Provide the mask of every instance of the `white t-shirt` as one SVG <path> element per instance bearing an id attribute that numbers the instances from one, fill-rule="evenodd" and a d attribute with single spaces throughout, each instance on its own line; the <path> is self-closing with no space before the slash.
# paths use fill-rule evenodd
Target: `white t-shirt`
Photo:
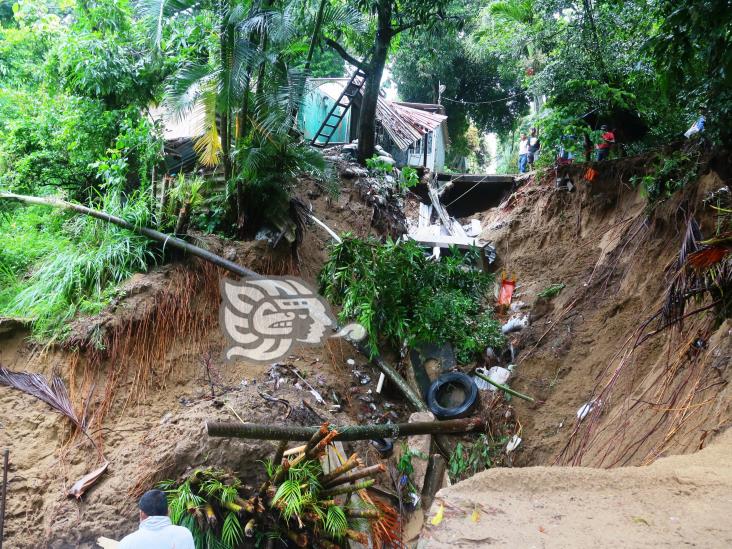
<path id="1" fill-rule="evenodd" d="M 529 143 L 528 139 L 523 139 L 525 140 L 520 140 L 519 145 L 519 155 L 528 154 L 528 149 Z"/>
<path id="2" fill-rule="evenodd" d="M 137 531 L 125 537 L 120 541 L 118 549 L 195 549 L 193 537 L 190 531 L 185 527 L 173 525 L 169 517 L 165 516 L 152 516 L 142 521 Z"/>

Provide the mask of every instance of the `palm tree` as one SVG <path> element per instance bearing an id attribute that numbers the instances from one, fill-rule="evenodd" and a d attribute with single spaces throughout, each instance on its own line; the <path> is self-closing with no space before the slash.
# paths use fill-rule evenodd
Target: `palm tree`
<path id="1" fill-rule="evenodd" d="M 199 136 L 194 145 L 201 164 L 208 167 L 222 166 L 232 212 L 238 221 L 242 219 L 244 187 L 266 164 L 263 159 L 265 152 L 274 153 L 291 145 L 302 153 L 295 165 L 302 167 L 318 160 L 313 154 L 302 150 L 303 144 L 291 141 L 292 115 L 304 89 L 302 73 L 288 69 L 283 51 L 294 38 L 296 14 L 294 1 L 276 9 L 268 0 L 245 2 L 230 0 L 142 0 L 137 10 L 148 23 L 151 42 L 157 53 L 161 54 L 162 36 L 168 24 L 206 12 L 212 15 L 218 47 L 211 48 L 207 59 L 187 62 L 169 77 L 165 89 L 165 103 L 171 111 L 183 118 L 192 114 L 200 121 Z"/>

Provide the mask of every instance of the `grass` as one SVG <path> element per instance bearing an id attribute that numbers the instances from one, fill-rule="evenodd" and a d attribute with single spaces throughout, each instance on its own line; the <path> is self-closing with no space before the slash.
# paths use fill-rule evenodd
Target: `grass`
<path id="1" fill-rule="evenodd" d="M 102 221 L 76 216 L 42 207 L 28 207 L 6 211 L 0 223 L 0 238 L 5 244 L 0 252 L 0 315 L 32 319 L 34 339 L 47 342 L 63 339 L 68 333 L 69 323 L 78 313 L 98 314 L 118 292 L 117 285 L 136 272 L 145 271 L 150 263 L 155 259 L 145 238 Z M 146 212 L 143 202 L 132 197 L 123 206 L 118 196 L 105 199 L 102 209 L 141 222 L 145 222 Z"/>

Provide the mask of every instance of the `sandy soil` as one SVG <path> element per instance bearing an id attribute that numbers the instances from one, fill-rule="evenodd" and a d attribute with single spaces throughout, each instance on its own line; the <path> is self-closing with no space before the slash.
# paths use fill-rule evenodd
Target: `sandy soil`
<path id="1" fill-rule="evenodd" d="M 101 459 L 89 443 L 72 436 L 65 420 L 31 397 L 6 389 L 0 389 L 0 447 L 11 447 L 10 485 L 5 548 L 90 548 L 98 534 L 116 538 L 135 528 L 135 496 L 161 479 L 181 475 L 188 467 L 211 463 L 256 475 L 257 461 L 272 454 L 272 445 L 210 439 L 203 432 L 203 420 L 214 419 L 281 420 L 287 408 L 262 399 L 260 390 L 289 402 L 293 410 L 288 422 L 316 423 L 304 400 L 322 417 L 335 421 L 374 421 L 366 389 L 352 373 L 355 368 L 376 380 L 379 375 L 348 347 L 338 344 L 298 351 L 286 359 L 325 395 L 338 392 L 347 410 L 333 416 L 291 377 L 277 390 L 266 368 L 241 362 L 225 367 L 220 358 L 223 343 L 216 322 L 217 276 L 184 266 L 169 265 L 129 281 L 127 295 L 97 319 L 82 319 L 74 328 L 76 347 L 42 352 L 27 343 L 23 332 L 0 339 L 0 363 L 12 369 L 62 375 L 79 410 L 92 385 L 96 386 L 91 409 L 106 408 L 93 430 L 111 467 L 79 503 L 64 496 L 71 483 L 98 465 Z M 513 399 L 505 409 L 513 425 L 521 425 L 522 446 L 510 457 L 514 465 L 551 465 L 572 440 L 579 442 L 589 424 L 595 437 L 580 461 L 582 465 L 623 465 L 616 453 L 641 440 L 626 462 L 634 466 L 651 456 L 693 452 L 714 440 L 732 422 L 730 324 L 710 329 L 707 320 L 688 324 L 683 337 L 704 337 L 705 349 L 674 370 L 667 369 L 678 346 L 683 357 L 689 348 L 658 338 L 640 350 L 619 380 L 613 397 L 597 408 L 591 423 L 578 423 L 575 414 L 614 369 L 618 350 L 663 296 L 666 263 L 677 253 L 683 228 L 677 209 L 684 200 L 694 207 L 707 234 L 714 220 L 701 204 L 705 193 L 724 184 L 718 173 L 707 173 L 698 184 L 646 220 L 643 200 L 625 186 L 629 176 L 643 168 L 642 159 L 604 163 L 600 179 L 572 194 L 555 190 L 551 182 L 524 185 L 503 206 L 481 214 L 485 238 L 496 242 L 501 269 L 518 277 L 517 299 L 531 315 L 531 327 L 510 337 L 519 354 L 512 387 L 537 397 L 536 405 Z M 574 523 L 576 539 L 591 542 L 595 532 L 582 521 L 589 516 L 616 536 L 618 546 L 626 546 L 619 536 L 627 529 L 667 539 L 678 529 L 691 542 L 697 528 L 685 517 L 714 516 L 722 529 L 729 512 L 729 477 L 713 486 L 699 478 L 685 484 L 686 475 L 657 468 L 663 461 L 649 469 L 624 469 L 617 479 L 604 471 L 559 468 L 545 469 L 500 469 L 478 476 L 443 494 L 448 505 L 444 525 L 456 524 L 460 534 L 442 539 L 440 527 L 426 532 L 426 542 L 483 545 L 500 536 L 491 530 L 475 536 L 470 532 L 493 524 L 512 525 L 510 546 L 563 546 L 558 527 Z M 363 236 L 388 232 L 395 214 L 374 208 L 375 195 L 349 182 L 337 197 L 312 181 L 304 181 L 297 194 L 331 228 Z M 298 273 L 313 284 L 326 256 L 327 234 L 314 225 L 306 230 L 296 263 L 288 250 L 269 251 L 265 242 L 208 242 L 214 251 L 259 271 L 274 274 Z M 702 384 L 681 412 L 682 427 L 667 437 L 676 408 L 658 404 L 629 414 L 630 403 L 651 396 L 658 375 L 671 371 L 672 383 Z M 450 503 L 452 496 L 484 505 L 478 527 L 464 517 L 463 503 Z M 386 413 L 384 401 L 394 403 L 392 420 L 406 415 L 401 399 L 390 393 L 377 401 L 378 414 Z M 219 376 L 212 399 L 202 360 L 208 353 Z M 552 301 L 538 298 L 539 291 L 558 281 L 567 285 Z M 725 457 L 712 447 L 699 455 L 712 462 Z M 516 513 L 509 513 L 512 489 L 516 488 Z M 730 470 L 721 468 L 713 474 L 722 479 Z M 584 485 L 598 488 L 583 497 Z M 661 419 L 660 427 L 649 434 L 648 429 Z M 619 506 L 630 514 L 612 514 Z M 377 459 L 364 449 L 366 460 Z"/>
<path id="2" fill-rule="evenodd" d="M 607 162 L 598 168 L 601 176 L 590 185 L 582 179 L 580 165 L 571 174 L 579 189 L 572 193 L 554 189 L 553 174 L 545 182 L 531 182 L 517 191 L 503 206 L 483 213 L 483 238 L 495 242 L 499 260 L 496 274 L 516 275 L 518 286 L 513 300 L 525 303 L 522 314 L 530 313 L 530 328 L 510 336 L 518 352 L 512 387 L 538 398 L 536 404 L 513 400 L 523 425 L 523 443 L 514 465 L 537 465 L 559 463 L 612 466 L 648 463 L 660 455 L 696 451 L 732 422 L 732 334 L 729 323 L 714 328 L 712 315 L 702 315 L 685 323 L 683 332 L 667 330 L 638 349 L 619 371 L 619 360 L 639 328 L 661 304 L 668 281 L 667 268 L 678 252 L 685 227 L 682 208 L 694 211 L 705 235 L 712 234 L 714 223 L 713 211 L 703 205 L 703 198 L 726 183 L 712 170 L 684 192 L 661 205 L 651 217 L 645 212 L 645 199 L 626 185 L 630 176 L 646 168 L 642 158 Z M 577 422 L 576 411 L 601 390 L 617 372 L 614 389 L 593 412 L 593 433 L 584 440 L 588 427 Z M 690 401 L 668 404 L 668 393 L 698 387 Z M 567 285 L 557 297 L 547 300 L 537 294 L 555 282 Z M 695 355 L 690 343 L 700 337 L 706 346 Z M 578 455 L 578 445 L 589 439 L 586 449 Z M 666 394 L 656 391 L 669 382 Z M 659 326 L 653 322 L 646 331 Z"/>
<path id="3" fill-rule="evenodd" d="M 262 461 L 274 452 L 273 444 L 208 438 L 203 428 L 206 420 L 235 420 L 237 415 L 247 421 L 317 424 L 326 419 L 337 424 L 390 419 L 396 421 L 409 416 L 396 394 L 367 395 L 379 375 L 349 344 L 334 341 L 321 348 L 298 349 L 286 359 L 329 401 L 321 406 L 293 374 L 285 375 L 277 387 L 267 367 L 240 361 L 225 365 L 221 359 L 223 340 L 218 327 L 218 273 L 173 263 L 134 277 L 124 285 L 124 295 L 98 317 L 80 319 L 73 324 L 71 343 L 64 348 L 41 349 L 27 342 L 27 332 L 6 333 L 0 340 L 0 364 L 12 370 L 38 372 L 48 377 L 57 372 L 66 382 L 78 411 L 94 385 L 90 409 L 98 411 L 106 405 L 106 413 L 92 425 L 92 433 L 110 464 L 106 473 L 78 502 L 65 496 L 72 483 L 104 461 L 88 440 L 71 434 L 67 421 L 44 404 L 16 390 L 0 388 L 0 448 L 10 447 L 10 470 L 4 546 L 10 549 L 91 548 L 99 535 L 118 539 L 137 527 L 136 497 L 160 480 L 177 477 L 192 467 L 212 464 L 245 473 L 253 484 L 261 479 Z M 299 274 L 315 285 L 330 239 L 318 226 L 309 227 L 299 250 L 299 263 L 293 263 L 288 250 L 270 250 L 265 241 L 235 242 L 205 238 L 205 245 L 217 253 L 265 274 Z M 297 191 L 301 199 L 312 205 L 315 215 L 339 232 L 350 230 L 361 237 L 373 232 L 374 208 L 351 183 L 345 181 L 340 195 L 332 197 L 312 181 L 305 180 Z M 214 397 L 202 361 L 209 355 L 215 378 Z M 375 450 L 365 444 L 358 451 L 369 464 L 379 458 Z M 334 392 L 344 404 L 343 412 L 333 414 L 328 411 Z M 265 400 L 259 392 L 286 400 L 292 408 Z M 373 383 L 362 386 L 353 369 L 369 376 Z"/>
<path id="4" fill-rule="evenodd" d="M 533 467 L 517 469 L 492 469 L 439 492 L 429 515 L 433 518 L 440 506 L 444 504 L 444 519 L 440 524 L 425 526 L 418 548 L 423 549 L 458 547 L 555 548 L 572 549 L 625 547 L 630 548 L 683 547 L 725 548 L 732 546 L 732 527 L 729 518 L 732 514 L 732 430 L 721 436 L 710 446 L 696 454 L 663 458 L 648 467 L 627 467 L 608 470 L 579 467 Z"/>

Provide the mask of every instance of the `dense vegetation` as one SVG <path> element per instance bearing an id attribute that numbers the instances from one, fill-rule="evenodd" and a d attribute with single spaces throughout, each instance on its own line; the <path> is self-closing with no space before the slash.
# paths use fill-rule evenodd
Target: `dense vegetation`
<path id="1" fill-rule="evenodd" d="M 479 260 L 479 253 L 475 251 L 462 255 L 456 250 L 440 261 L 434 261 L 424 255 L 424 251 L 414 242 L 397 243 L 389 241 L 385 244 L 348 237 L 333 247 L 330 257 L 321 274 L 322 293 L 331 301 L 342 306 L 341 314 L 342 320 L 355 319 L 369 332 L 372 351 L 377 349 L 377 337 L 380 333 L 397 348 L 433 343 L 440 344 L 453 343 L 458 361 L 467 362 L 487 347 L 500 348 L 504 344 L 500 326 L 483 302 L 494 281 L 493 275 L 472 268 Z"/>
<path id="2" fill-rule="evenodd" d="M 346 61 L 368 72 L 360 120 L 359 157 L 365 161 L 373 154 L 373 113 L 381 75 L 391 76 L 402 100 L 441 102 L 447 110 L 452 147 L 447 158 L 454 166 L 487 164 L 486 131 L 500 136 L 499 163 L 504 170 L 514 170 L 517 131 L 537 125 L 546 151 L 541 161 L 549 163 L 559 142 L 578 152 L 583 132 L 594 138 L 601 122 L 616 127 L 624 149 L 631 152 L 676 139 L 701 114 L 707 115 L 706 137 L 719 143 L 729 139 L 732 119 L 730 32 L 732 13 L 726 0 L 708 0 L 687 4 L 679 0 L 623 1 L 443 0 L 223 0 L 0 0 L 0 190 L 26 194 L 59 196 L 183 235 L 191 228 L 240 238 L 254 234 L 264 223 L 279 224 L 292 211 L 289 192 L 298 172 L 325 173 L 322 157 L 302 140 L 295 123 L 308 76 L 347 75 Z M 159 250 L 124 230 L 39 207 L 20 207 L 0 200 L 0 314 L 30 318 L 40 339 L 59 338 L 76 312 L 96 312 L 116 294 L 120 280 L 164 258 Z M 162 199 L 152 181 L 171 169 L 171 157 L 165 163 L 162 121 L 149 116 L 160 105 L 175 119 L 195 118 L 200 136 L 195 141 L 196 169 L 207 177 L 174 174 Z M 674 191 L 648 179 L 635 182 L 652 197 Z M 393 329 L 391 339 L 421 339 L 420 332 Z M 658 169 L 679 172 L 684 159 L 671 160 Z M 419 315 L 438 315 L 439 311 L 412 311 Z M 213 185 L 212 173 L 225 185 Z M 683 173 L 673 177 L 683 186 Z"/>

